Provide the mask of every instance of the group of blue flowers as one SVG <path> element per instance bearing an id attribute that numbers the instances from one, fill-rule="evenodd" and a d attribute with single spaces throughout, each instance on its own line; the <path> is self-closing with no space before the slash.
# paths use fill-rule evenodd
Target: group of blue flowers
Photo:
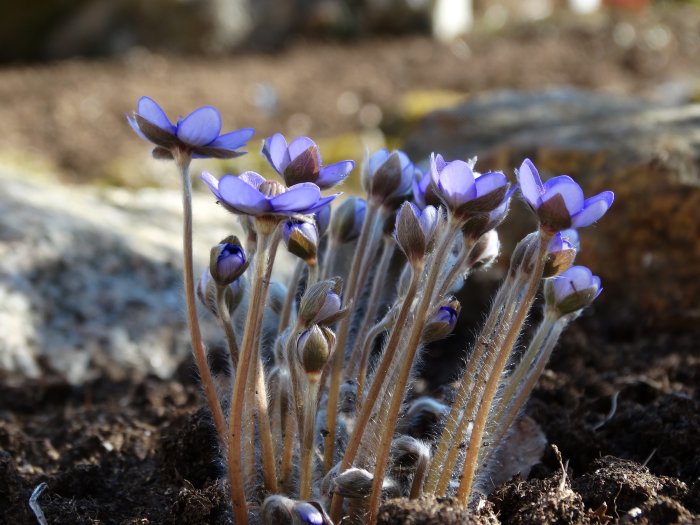
<path id="1" fill-rule="evenodd" d="M 351 159 L 323 166 L 318 146 L 306 136 L 288 142 L 279 132 L 263 141 L 262 154 L 283 182 L 250 171 L 218 178 L 205 171 L 200 177 L 222 207 L 241 218 L 250 240 L 245 246 L 232 236 L 215 246 L 198 290 L 200 297 L 221 320 L 230 346 L 232 383 L 229 400 L 222 400 L 211 379 L 191 299 L 191 259 L 184 272 L 195 355 L 228 468 L 235 523 L 330 523 L 344 515 L 372 523 L 391 474 L 386 469 L 398 446 L 428 458 L 425 466 L 416 458 L 411 484 L 395 495 L 455 492 L 466 505 L 475 498 L 474 481 L 493 458 L 482 446 L 483 435 L 506 437 L 564 327 L 600 294 L 602 282 L 588 268 L 572 265 L 579 244 L 576 230 L 598 221 L 613 204 L 613 192 L 605 191 L 588 199 L 573 178 L 563 175 L 542 181 L 534 164 L 527 158 L 515 172 L 518 184 L 512 185 L 503 171 L 476 172 L 475 159 L 447 161 L 439 154 L 431 155 L 426 174 L 401 151 L 380 150 L 366 158 L 360 174 L 367 199 L 351 197 L 330 209 L 340 192 L 325 196 L 321 193 L 342 183 L 356 167 Z M 520 242 L 511 259 L 511 268 L 484 328 L 484 339 L 497 347 L 474 347 L 453 406 L 440 408 L 432 444 L 413 443 L 395 435 L 400 407 L 406 405 L 412 366 L 423 344 L 449 336 L 458 320 L 459 304 L 451 294 L 468 274 L 496 258 L 499 246 L 495 229 L 504 221 L 517 188 L 538 221 L 538 230 Z M 191 158 L 236 158 L 255 131 L 242 129 L 223 134 L 220 113 L 211 106 L 201 107 L 173 124 L 155 100 L 143 96 L 128 121 L 140 137 L 154 144 L 153 157 L 174 160 L 181 169 L 186 187 L 190 184 L 188 170 Z M 281 312 L 273 365 L 260 367 L 261 331 L 276 243 L 280 240 L 301 260 Z M 541 330 L 512 373 L 504 374 L 542 278 L 544 279 L 545 315 Z M 390 260 L 395 246 L 404 253 L 406 265 L 385 317 L 378 317 L 384 274 L 372 277 L 371 266 Z M 250 468 L 257 461 L 245 440 L 259 440 L 264 488 L 267 496 L 258 515 L 249 514 Z M 335 249 L 350 242 L 358 245 L 343 281 L 335 275 Z M 242 339 L 230 322 L 242 294 L 249 293 Z M 371 343 L 381 332 L 387 336 L 381 357 L 370 357 Z M 375 454 L 362 440 L 368 426 L 380 443 Z M 258 429 L 245 436 L 244 421 L 255 414 Z M 344 508 L 343 497 L 360 499 L 362 504 Z M 248 273 L 251 289 L 244 293 L 239 283 Z M 344 431 L 338 413 L 354 421 Z M 482 374 L 484 387 L 466 375 Z M 257 393 L 261 385 L 270 395 Z M 468 447 L 454 446 L 467 439 Z M 316 424 L 325 428 L 317 436 Z M 291 443 L 290 432 L 299 438 Z"/>

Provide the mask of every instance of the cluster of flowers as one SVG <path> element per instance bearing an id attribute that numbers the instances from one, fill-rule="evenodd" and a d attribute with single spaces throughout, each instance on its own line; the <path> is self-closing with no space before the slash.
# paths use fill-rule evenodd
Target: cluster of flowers
<path id="1" fill-rule="evenodd" d="M 475 160 L 448 162 L 435 153 L 425 174 L 402 152 L 381 150 L 367 157 L 360 171 L 366 198 L 349 197 L 330 212 L 338 193 L 323 197 L 321 192 L 342 182 L 355 167 L 351 160 L 323 166 L 317 145 L 306 136 L 287 142 L 280 133 L 264 140 L 262 153 L 283 181 L 267 179 L 253 172 L 217 177 L 205 172 L 201 177 L 222 207 L 238 216 L 247 235 L 244 243 L 230 236 L 212 249 L 210 263 L 196 289 L 200 299 L 219 320 L 228 341 L 230 364 L 225 388 L 217 387 L 208 366 L 195 311 L 192 267 L 189 163 L 193 157 L 235 158 L 254 131 L 245 129 L 221 135 L 221 120 L 215 108 L 202 107 L 173 125 L 155 101 L 143 97 L 129 121 L 139 136 L 155 144 L 154 157 L 174 159 L 184 179 L 185 285 L 194 353 L 227 465 L 234 522 L 329 524 L 345 519 L 357 523 L 375 523 L 382 498 L 394 496 L 454 495 L 465 505 L 474 504 L 482 488 L 480 484 L 539 377 L 564 327 L 601 293 L 600 279 L 583 266 L 573 266 L 578 242 L 575 229 L 590 225 L 604 215 L 614 200 L 610 191 L 585 199 L 580 186 L 567 175 L 542 182 L 533 163 L 526 159 L 516 172 L 518 185 L 512 186 L 503 172 L 475 172 Z M 413 396 L 414 366 L 425 344 L 447 337 L 454 328 L 461 307 L 453 295 L 470 273 L 489 264 L 500 252 L 496 228 L 505 218 L 517 186 L 540 225 L 513 250 L 509 271 L 470 354 L 450 403 Z M 526 351 L 513 351 L 541 283 L 544 282 L 544 316 Z M 270 281 L 276 252 L 281 241 L 299 260 L 287 288 Z M 433 415 L 427 432 L 416 432 L 416 421 L 426 411 Z M 387 278 L 399 257 L 404 262 L 393 280 Z"/>

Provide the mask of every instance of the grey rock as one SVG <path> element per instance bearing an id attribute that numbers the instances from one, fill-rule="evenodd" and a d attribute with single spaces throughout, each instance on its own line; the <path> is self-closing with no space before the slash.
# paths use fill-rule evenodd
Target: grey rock
<path id="1" fill-rule="evenodd" d="M 616 200 L 610 212 L 596 225 L 581 230 L 582 248 L 576 263 L 587 265 L 602 279 L 605 290 L 594 305 L 613 327 L 631 331 L 646 327 L 676 327 L 696 323 L 700 317 L 700 166 L 700 105 L 664 106 L 633 98 L 594 93 L 573 89 L 562 89 L 535 93 L 507 91 L 481 95 L 458 107 L 428 115 L 407 140 L 407 150 L 416 158 L 426 157 L 433 151 L 443 153 L 446 159 L 465 158 L 478 154 L 480 171 L 502 169 L 514 180 L 513 170 L 528 156 L 534 161 L 544 178 L 567 173 L 581 184 L 587 197 L 609 188 L 615 192 Z M 507 222 L 500 230 L 508 254 L 514 242 L 536 224 L 522 203 L 516 203 Z"/>
<path id="2" fill-rule="evenodd" d="M 39 375 L 41 360 L 74 382 L 83 381 L 93 373 L 95 362 L 114 364 L 130 373 L 170 375 L 190 350 L 181 279 L 181 196 L 178 190 L 148 189 L 134 191 L 64 185 L 52 179 L 26 175 L 4 168 L 0 173 L 0 362 L 0 368 L 31 376 Z M 210 247 L 232 233 L 241 235 L 236 219 L 216 205 L 211 195 L 201 192 L 194 195 L 195 267 L 198 276 L 207 265 Z M 202 308 L 200 314 L 208 347 L 223 346 L 223 335 L 211 315 Z M 280 268 L 288 267 L 282 247 Z"/>

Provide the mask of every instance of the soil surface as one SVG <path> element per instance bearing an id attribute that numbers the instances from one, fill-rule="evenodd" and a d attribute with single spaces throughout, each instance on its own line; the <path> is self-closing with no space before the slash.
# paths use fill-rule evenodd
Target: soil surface
<path id="1" fill-rule="evenodd" d="M 74 179 L 88 181 L 118 154 L 142 147 L 123 125 L 123 113 L 145 92 L 171 108 L 209 102 L 213 92 L 231 104 L 221 110 L 240 125 L 254 125 L 263 134 L 274 131 L 273 122 L 298 123 L 308 116 L 312 132 L 329 135 L 363 128 L 361 114 L 338 114 L 339 96 L 348 91 L 358 94 L 361 102 L 389 108 L 397 96 L 411 89 L 449 89 L 464 92 L 497 87 L 539 88 L 551 84 L 571 84 L 635 94 L 657 94 L 661 76 L 683 75 L 698 49 L 697 25 L 681 16 L 663 26 L 671 35 L 670 45 L 652 50 L 643 42 L 622 48 L 613 42 L 612 25 L 574 27 L 564 32 L 551 26 L 515 31 L 509 38 L 469 40 L 466 48 L 448 49 L 421 38 L 364 42 L 350 46 L 301 44 L 278 56 L 196 60 L 135 55 L 122 61 L 92 63 L 76 62 L 0 70 L 0 120 L 6 124 L 1 146 L 48 157 Z M 575 322 L 566 332 L 526 409 L 560 452 L 566 470 L 552 447 L 526 480 L 515 479 L 493 492 L 484 510 L 468 522 L 519 524 L 564 523 L 625 523 L 666 524 L 700 522 L 700 330 L 696 325 L 675 333 L 615 332 L 613 320 L 595 318 L 593 311 Z M 48 370 L 42 380 L 27 380 L 0 374 L 0 525 L 37 524 L 28 502 L 35 488 L 47 483 L 36 502 L 50 524 L 229 524 L 222 466 L 189 360 L 171 381 L 151 377 L 135 382 L 118 370 L 104 369 L 100 377 L 76 388 Z M 448 509 L 450 501 L 394 502 L 383 507 L 381 523 L 465 523 L 462 512 Z M 247 99 L 240 101 L 262 79 L 271 79 L 279 93 L 278 114 L 268 116 Z M 77 87 L 100 95 L 81 107 Z M 659 21 L 642 22 L 638 34 L 657 26 Z M 357 57 L 357 67 L 347 68 L 349 57 Z"/>

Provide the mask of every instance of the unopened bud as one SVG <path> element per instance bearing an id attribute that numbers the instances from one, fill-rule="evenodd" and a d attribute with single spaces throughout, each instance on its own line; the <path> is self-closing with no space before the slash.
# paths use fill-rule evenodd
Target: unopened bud
<path id="1" fill-rule="evenodd" d="M 431 397 L 421 396 L 414 400 L 410 405 L 397 426 L 397 432 L 414 437 L 423 438 L 427 438 L 434 435 L 437 426 L 449 409 L 447 405 Z"/>
<path id="2" fill-rule="evenodd" d="M 365 217 L 366 209 L 366 203 L 363 199 L 356 197 L 349 197 L 333 212 L 330 225 L 331 237 L 336 243 L 343 244 L 351 242 L 359 237 Z"/>
<path id="3" fill-rule="evenodd" d="M 414 437 L 404 435 L 393 440 L 391 447 L 391 452 L 392 462 L 395 468 L 404 469 L 412 469 L 420 462 L 427 462 L 430 458 L 430 448 L 425 443 Z"/>
<path id="4" fill-rule="evenodd" d="M 427 343 L 443 339 L 450 335 L 454 329 L 461 310 L 461 306 L 458 300 L 453 297 L 450 301 L 440 307 L 434 316 L 427 322 L 423 332 L 423 341 Z"/>
<path id="5" fill-rule="evenodd" d="M 545 298 L 547 306 L 562 316 L 576 312 L 588 306 L 602 291 L 600 278 L 592 274 L 590 270 L 583 266 L 573 266 L 556 277 L 545 281 Z"/>
<path id="6" fill-rule="evenodd" d="M 331 325 L 342 317 L 348 312 L 342 308 L 342 300 L 340 293 L 342 286 L 342 280 L 336 277 L 332 279 L 319 282 L 309 287 L 304 294 L 301 300 L 299 308 L 299 320 L 304 326 L 308 326 L 312 324 Z"/>
<path id="7" fill-rule="evenodd" d="M 315 261 L 317 255 L 318 241 L 319 236 L 316 226 L 313 222 L 306 222 L 295 220 L 289 220 L 283 224 L 282 237 L 289 252 L 303 260 L 308 262 Z"/>
<path id="8" fill-rule="evenodd" d="M 479 238 L 474 245 L 471 250 L 468 257 L 468 265 L 471 269 L 484 268 L 490 266 L 498 256 L 500 251 L 500 241 L 496 230 L 490 230 Z"/>
<path id="9" fill-rule="evenodd" d="M 437 209 L 432 206 L 427 206 L 422 212 L 415 204 L 408 202 L 404 202 L 401 207 L 396 219 L 395 236 L 397 243 L 412 264 L 423 260 L 431 242 L 438 223 L 439 215 Z"/>
<path id="10" fill-rule="evenodd" d="M 356 468 L 350 468 L 331 480 L 330 490 L 332 494 L 337 494 L 343 497 L 350 498 L 363 498 L 368 496 L 371 491 L 373 479 L 373 474 L 364 469 Z"/>
<path id="11" fill-rule="evenodd" d="M 509 272 L 513 277 L 524 265 L 528 264 L 529 260 L 533 257 L 534 250 L 537 245 L 539 234 L 538 232 L 532 232 L 520 241 L 516 246 L 511 256 Z"/>
<path id="12" fill-rule="evenodd" d="M 292 512 L 295 502 L 292 500 L 283 496 L 275 495 L 267 497 L 263 502 L 260 515 L 261 525 L 292 525 Z"/>
<path id="13" fill-rule="evenodd" d="M 245 271 L 248 266 L 248 262 L 245 253 L 241 244 L 237 237 L 233 236 L 229 236 L 211 249 L 209 270 L 212 278 L 218 286 L 227 286 L 239 277 Z"/>
<path id="14" fill-rule="evenodd" d="M 576 249 L 573 244 L 568 238 L 564 237 L 563 232 L 559 232 L 554 234 L 548 246 L 548 250 L 543 273 L 543 278 L 552 278 L 564 272 L 572 266 L 577 253 Z M 564 230 L 568 232 L 575 232 L 575 230 Z"/>
<path id="15" fill-rule="evenodd" d="M 320 378 L 321 373 L 327 362 L 331 352 L 331 348 L 335 341 L 335 335 L 328 329 L 321 328 L 317 325 L 313 325 L 312 327 L 302 332 L 297 339 L 297 356 L 302 368 L 310 378 L 315 379 Z"/>
<path id="16" fill-rule="evenodd" d="M 365 160 L 362 171 L 362 178 L 363 186 L 374 203 L 382 205 L 389 210 L 395 209 L 398 205 L 409 197 L 411 193 L 414 174 L 414 167 L 407 155 L 401 151 L 395 150 L 391 152 L 385 149 L 381 149 Z"/>
<path id="17" fill-rule="evenodd" d="M 292 512 L 293 525 L 333 525 L 331 520 L 321 505 L 317 502 L 313 501 L 307 502 L 296 502 L 293 507 Z"/>

